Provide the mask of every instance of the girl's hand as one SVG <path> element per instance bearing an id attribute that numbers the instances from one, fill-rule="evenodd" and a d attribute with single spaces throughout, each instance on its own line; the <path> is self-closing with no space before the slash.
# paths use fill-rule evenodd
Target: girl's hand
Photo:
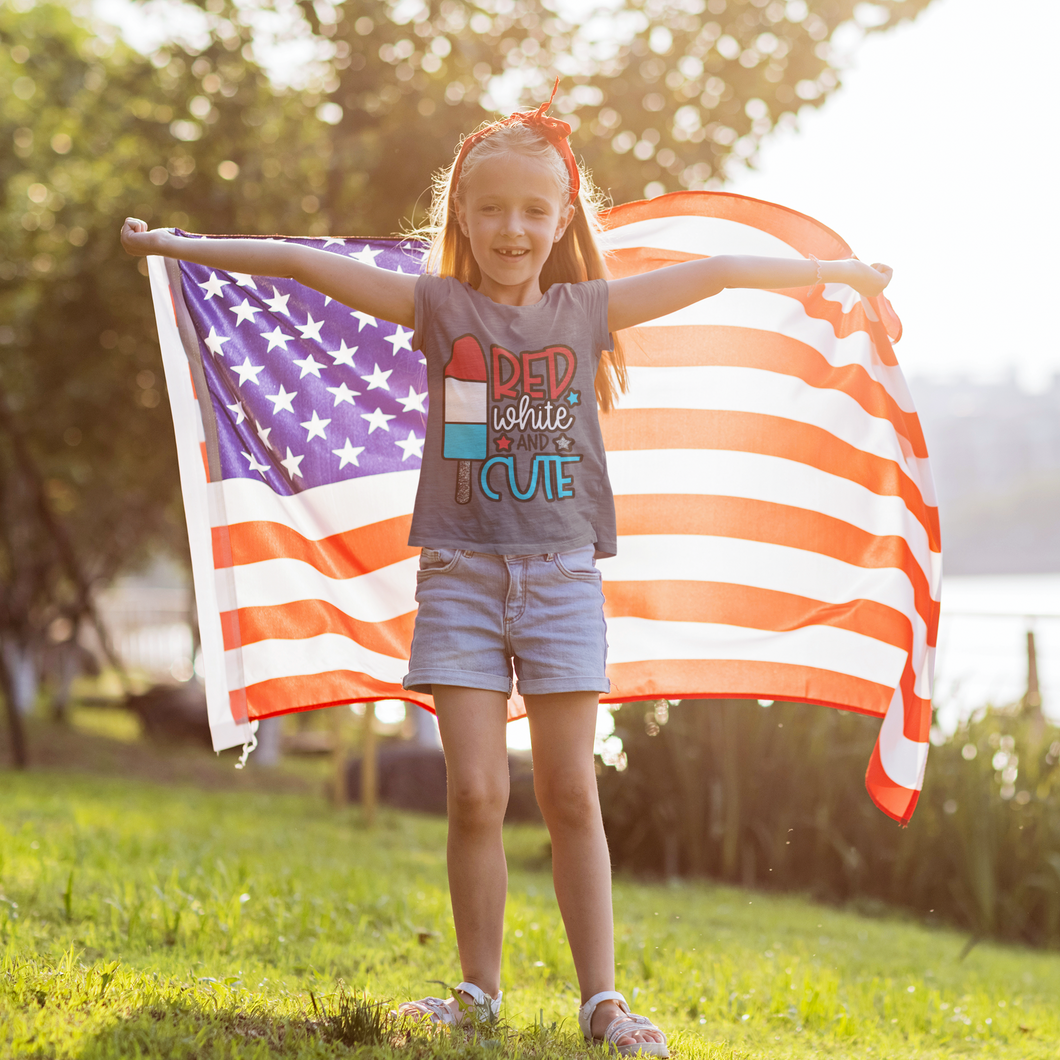
<path id="1" fill-rule="evenodd" d="M 860 261 L 851 259 L 844 263 L 850 270 L 849 275 L 845 278 L 845 282 L 864 297 L 874 297 L 882 293 L 889 283 L 894 271 L 887 265 L 880 263 L 876 263 L 870 266 Z"/>
<path id="2" fill-rule="evenodd" d="M 157 229 L 150 232 L 146 223 L 138 218 L 126 218 L 121 231 L 121 243 L 125 250 L 133 256 L 143 256 L 163 253 L 163 240 L 170 232 L 166 229 Z"/>

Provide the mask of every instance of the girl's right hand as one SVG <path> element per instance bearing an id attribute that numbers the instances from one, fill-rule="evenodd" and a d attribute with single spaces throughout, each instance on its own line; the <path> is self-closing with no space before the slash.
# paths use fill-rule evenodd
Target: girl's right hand
<path id="1" fill-rule="evenodd" d="M 130 217 L 125 220 L 121 232 L 121 243 L 125 250 L 133 256 L 143 256 L 163 253 L 163 241 L 170 231 L 166 229 L 158 229 L 149 231 L 146 222 Z"/>

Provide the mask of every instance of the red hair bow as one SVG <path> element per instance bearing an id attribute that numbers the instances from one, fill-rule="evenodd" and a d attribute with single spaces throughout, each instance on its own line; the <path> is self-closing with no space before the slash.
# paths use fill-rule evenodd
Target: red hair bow
<path id="1" fill-rule="evenodd" d="M 570 178 L 570 204 L 577 200 L 580 187 L 580 174 L 568 141 L 572 126 L 563 120 L 550 116 L 546 113 L 552 104 L 560 82 L 558 76 L 549 99 L 534 111 L 516 112 L 469 135 L 463 140 L 453 168 L 450 186 L 452 193 L 456 191 L 463 162 L 470 150 L 479 142 L 501 127 L 519 124 L 523 124 L 535 130 L 557 149 L 567 168 Z"/>

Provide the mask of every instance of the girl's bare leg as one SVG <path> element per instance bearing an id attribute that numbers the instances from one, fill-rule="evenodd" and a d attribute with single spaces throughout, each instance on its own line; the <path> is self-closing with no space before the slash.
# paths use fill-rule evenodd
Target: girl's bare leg
<path id="1" fill-rule="evenodd" d="M 580 985 L 582 1003 L 598 992 L 614 990 L 614 935 L 611 890 L 611 866 L 601 817 L 593 753 L 599 697 L 594 691 L 525 697 L 533 747 L 535 793 L 551 836 L 554 883 Z M 597 1008 L 592 1021 L 593 1034 L 601 1037 L 608 1024 L 622 1012 L 614 1001 L 604 1001 Z M 639 1031 L 623 1037 L 617 1044 L 663 1040 L 659 1032 Z"/>
<path id="2" fill-rule="evenodd" d="M 507 700 L 502 693 L 460 687 L 434 685 L 433 694 L 446 762 L 448 822 L 447 862 L 452 907 L 463 978 L 495 997 L 499 990 L 504 907 L 507 887 L 507 871 L 502 839 L 502 824 L 510 790 L 506 744 Z"/>

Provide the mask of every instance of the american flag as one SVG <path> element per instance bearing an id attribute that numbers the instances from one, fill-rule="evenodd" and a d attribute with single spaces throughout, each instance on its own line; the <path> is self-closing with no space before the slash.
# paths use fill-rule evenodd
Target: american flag
<path id="1" fill-rule="evenodd" d="M 730 290 L 625 334 L 631 389 L 602 421 L 618 515 L 619 555 L 603 562 L 612 700 L 725 697 L 800 700 L 880 716 L 884 723 L 866 775 L 869 794 L 883 811 L 903 822 L 913 813 L 926 761 L 941 566 L 937 510 L 919 422 L 891 347 L 901 328 L 885 298 L 864 301 L 843 285 L 780 292 Z M 360 313 L 289 281 L 225 273 L 189 263 L 150 259 L 150 275 L 178 442 L 214 744 L 218 749 L 246 742 L 253 719 L 337 703 L 397 697 L 431 709 L 431 699 L 401 690 L 415 611 L 415 552 L 406 543 L 422 449 L 427 406 L 426 366 L 407 329 Z M 687 192 L 614 208 L 606 219 L 615 277 L 713 253 L 830 258 L 850 257 L 850 247 L 817 221 L 779 206 L 726 193 Z M 420 271 L 422 248 L 393 240 L 301 239 L 305 243 L 391 270 Z"/>

